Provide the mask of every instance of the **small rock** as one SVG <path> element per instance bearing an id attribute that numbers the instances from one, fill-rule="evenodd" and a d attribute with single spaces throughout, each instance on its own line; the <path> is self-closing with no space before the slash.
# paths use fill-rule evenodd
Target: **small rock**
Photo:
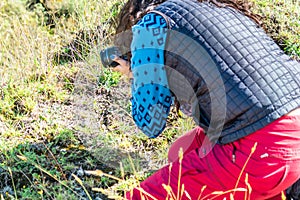
<path id="1" fill-rule="evenodd" d="M 0 174 L 4 172 L 5 171 L 1 166 L 0 169 Z"/>
<path id="2" fill-rule="evenodd" d="M 77 171 L 76 174 L 79 178 L 80 177 L 84 176 L 84 171 L 81 166 Z"/>
<path id="3" fill-rule="evenodd" d="M 9 193 L 11 195 L 15 194 L 14 193 L 11 187 L 9 186 L 5 186 L 2 191 L 3 194 Z"/>

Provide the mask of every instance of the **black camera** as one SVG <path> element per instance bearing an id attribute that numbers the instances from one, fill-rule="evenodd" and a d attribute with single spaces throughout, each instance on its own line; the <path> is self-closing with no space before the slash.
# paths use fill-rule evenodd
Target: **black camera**
<path id="1" fill-rule="evenodd" d="M 119 48 L 115 46 L 112 46 L 100 51 L 100 55 L 101 61 L 104 67 L 115 67 L 119 65 L 120 64 L 116 62 L 111 59 L 111 56 L 114 55 L 115 55 L 125 60 L 127 60 L 127 56 L 122 54 Z"/>

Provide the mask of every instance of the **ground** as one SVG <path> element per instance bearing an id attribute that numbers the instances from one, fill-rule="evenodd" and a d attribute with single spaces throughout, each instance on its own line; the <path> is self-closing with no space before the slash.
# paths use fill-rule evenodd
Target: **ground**
<path id="1" fill-rule="evenodd" d="M 132 121 L 130 107 L 130 85 L 128 80 L 101 66 L 98 51 L 110 44 L 110 36 L 115 25 L 115 17 L 122 5 L 122 1 L 102 1 L 90 0 L 66 1 L 54 0 L 42 1 L 8 0 L 0 3 L 1 16 L 0 39 L 0 115 L 0 199 L 114 199 L 121 198 L 123 191 L 135 185 L 165 164 L 169 145 L 182 133 L 190 129 L 194 124 L 190 119 L 180 118 L 174 110 L 170 116 L 166 130 L 158 139 L 150 140 L 139 131 Z M 294 59 L 299 59 L 300 53 L 300 7 L 299 2 L 290 0 L 250 0 L 253 5 L 251 12 L 260 13 L 265 31 Z"/>

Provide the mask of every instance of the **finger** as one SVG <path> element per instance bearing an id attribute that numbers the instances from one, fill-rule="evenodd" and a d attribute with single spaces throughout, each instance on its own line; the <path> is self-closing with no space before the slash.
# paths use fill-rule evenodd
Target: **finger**
<path id="1" fill-rule="evenodd" d="M 117 62 L 118 63 L 122 66 L 127 67 L 129 67 L 129 62 L 115 55 L 111 55 L 113 56 L 111 57 L 113 61 Z"/>
<path id="2" fill-rule="evenodd" d="M 129 78 L 133 78 L 133 76 L 132 72 L 125 68 L 120 65 L 117 66 L 111 69 L 114 71 L 119 72 L 123 75 L 127 76 Z"/>
<path id="3" fill-rule="evenodd" d="M 120 65 L 116 65 L 118 66 L 112 68 L 111 67 L 112 71 L 123 72 L 124 70 L 122 66 Z"/>

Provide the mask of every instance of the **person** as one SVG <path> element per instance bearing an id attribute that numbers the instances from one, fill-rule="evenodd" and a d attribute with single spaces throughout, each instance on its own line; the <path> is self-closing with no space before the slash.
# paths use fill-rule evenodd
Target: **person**
<path id="1" fill-rule="evenodd" d="M 240 5 L 231 0 L 213 1 L 181 0 L 156 0 L 150 1 L 128 0 L 120 14 L 118 33 L 132 29 L 131 39 L 123 39 L 124 44 L 129 41 L 131 58 L 128 62 L 112 54 L 112 59 L 120 64 L 113 69 L 130 76 L 132 87 L 132 116 L 138 127 L 150 138 L 155 138 L 163 132 L 171 106 L 175 101 L 182 112 L 191 116 L 198 126 L 182 136 L 173 143 L 168 154 L 169 164 L 160 169 L 131 191 L 126 193 L 126 199 L 268 199 L 281 199 L 284 191 L 300 178 L 300 65 L 297 61 L 290 59 L 257 23 L 257 17 L 248 12 L 246 5 Z"/>

